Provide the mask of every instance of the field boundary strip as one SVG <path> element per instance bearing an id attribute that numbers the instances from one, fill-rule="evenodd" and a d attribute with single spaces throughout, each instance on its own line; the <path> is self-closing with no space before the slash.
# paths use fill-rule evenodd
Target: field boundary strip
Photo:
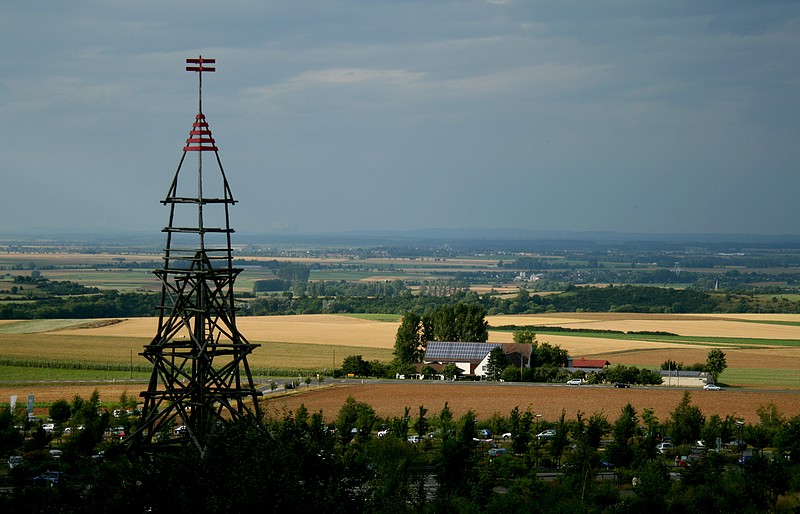
<path id="1" fill-rule="evenodd" d="M 564 335 L 568 336 L 617 340 L 634 340 L 638 341 L 670 343 L 690 345 L 699 344 L 716 344 L 721 346 L 752 347 L 769 347 L 773 346 L 792 347 L 800 347 L 800 340 L 788 339 L 739 338 L 731 337 L 707 336 L 686 336 L 674 334 L 656 334 L 644 332 L 630 332 L 570 329 L 572 330 L 555 329 L 551 330 L 547 327 L 537 326 L 522 326 L 513 330 L 532 330 L 538 335 Z M 490 327 L 489 331 L 506 332 L 513 331 L 509 328 Z"/>

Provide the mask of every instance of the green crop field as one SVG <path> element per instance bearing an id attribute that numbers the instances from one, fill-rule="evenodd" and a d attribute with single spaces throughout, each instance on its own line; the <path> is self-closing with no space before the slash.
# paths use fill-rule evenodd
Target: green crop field
<path id="1" fill-rule="evenodd" d="M 343 316 L 353 317 L 353 318 L 369 320 L 373 321 L 392 322 L 400 322 L 402 319 L 402 315 L 396 314 L 343 314 Z"/>
<path id="2" fill-rule="evenodd" d="M 125 380 L 129 379 L 140 380 L 147 380 L 151 372 L 86 369 L 67 369 L 55 367 L 40 367 L 0 365 L 0 375 L 4 383 L 43 381 L 69 381 L 73 382 L 82 381 L 107 380 Z"/>
<path id="3" fill-rule="evenodd" d="M 720 381 L 726 384 L 733 384 L 744 387 L 755 386 L 768 386 L 778 388 L 796 388 L 798 384 L 798 371 L 791 369 L 757 368 L 750 368 L 746 369 L 738 368 L 728 368 L 722 373 Z"/>

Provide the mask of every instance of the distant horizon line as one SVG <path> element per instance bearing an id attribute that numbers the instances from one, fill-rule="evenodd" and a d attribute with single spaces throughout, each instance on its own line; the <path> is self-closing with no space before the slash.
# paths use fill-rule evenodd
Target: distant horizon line
<path id="1" fill-rule="evenodd" d="M 606 230 L 516 229 L 459 228 L 422 228 L 418 229 L 370 229 L 323 232 L 277 231 L 235 231 L 233 244 L 254 244 L 254 239 L 268 238 L 286 242 L 303 242 L 324 240 L 333 241 L 360 240 L 373 242 L 380 241 L 397 243 L 422 240 L 457 241 L 507 241 L 511 242 L 540 241 L 638 242 L 695 243 L 800 243 L 800 234 L 765 234 L 694 232 L 629 232 Z M 0 231 L 0 242 L 53 241 L 77 240 L 102 241 L 145 241 L 162 242 L 162 231 L 128 230 L 48 229 L 28 229 L 30 230 Z"/>

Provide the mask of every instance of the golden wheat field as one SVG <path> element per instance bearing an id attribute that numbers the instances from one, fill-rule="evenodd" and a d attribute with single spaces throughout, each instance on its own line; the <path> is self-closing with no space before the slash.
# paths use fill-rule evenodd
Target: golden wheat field
<path id="1" fill-rule="evenodd" d="M 577 334 L 537 335 L 537 341 L 559 345 L 575 357 L 601 358 L 615 364 L 657 367 L 667 359 L 685 363 L 704 362 L 710 348 L 722 348 L 729 366 L 722 378 L 730 387 L 718 394 L 693 389 L 693 399 L 706 413 L 735 414 L 751 419 L 759 406 L 774 402 L 786 415 L 800 415 L 800 315 L 660 315 L 565 313 L 543 315 L 489 316 L 490 342 L 511 342 L 513 333 L 490 330 L 503 325 L 561 326 L 636 331 L 662 331 L 692 338 L 685 341 L 653 342 L 644 336 L 628 340 Z M 266 402 L 270 412 L 296 409 L 302 401 L 311 410 L 323 409 L 327 416 L 336 412 L 348 394 L 372 405 L 381 415 L 400 415 L 404 406 L 414 409 L 421 405 L 438 411 L 446 400 L 456 413 L 471 408 L 485 417 L 495 412 L 505 415 L 516 405 L 557 416 L 563 408 L 570 417 L 578 411 L 614 414 L 629 400 L 639 409 L 650 406 L 660 415 L 675 408 L 683 391 L 657 388 L 618 390 L 607 388 L 580 388 L 513 386 L 476 386 L 465 384 L 380 384 L 332 385 L 330 381 L 324 386 Z M 262 344 L 248 359 L 253 368 L 314 369 L 338 367 L 346 355 L 360 354 L 367 360 L 390 360 L 398 322 L 376 321 L 341 315 L 303 315 L 237 318 L 237 327 L 248 340 Z M 157 318 L 135 318 L 116 320 L 47 320 L 0 322 L 0 357 L 9 357 L 127 363 L 130 359 L 144 361 L 138 354 L 152 338 L 157 328 Z M 26 384 L 0 387 L 0 398 L 35 393 L 39 402 L 90 394 L 96 385 L 62 387 Z M 125 389 L 129 395 L 138 395 L 142 385 L 116 383 L 101 387 L 101 396 L 113 403 Z M 737 391 L 738 387 L 772 389 L 753 392 Z M 714 338 L 727 337 L 727 343 Z"/>
<path id="2" fill-rule="evenodd" d="M 693 337 L 686 341 L 653 341 L 646 338 L 616 339 L 612 336 L 595 337 L 579 334 L 540 334 L 537 341 L 558 345 L 575 357 L 603 358 L 614 364 L 658 365 L 668 359 L 686 363 L 703 362 L 710 348 L 721 348 L 726 353 L 729 369 L 750 369 L 800 370 L 800 315 L 669 315 L 565 313 L 554 315 L 489 316 L 490 342 L 509 342 L 513 340 L 512 332 L 494 331 L 490 328 L 507 325 L 560 326 L 622 330 L 627 332 L 658 331 Z M 250 358 L 254 366 L 315 369 L 337 367 L 346 355 L 361 354 L 368 360 L 377 359 L 390 360 L 398 323 L 371 320 L 341 315 L 299 315 L 295 316 L 239 317 L 237 327 L 247 339 L 262 345 Z M 114 320 L 38 320 L 0 323 L 0 356 L 30 357 L 46 359 L 83 359 L 102 362 L 128 362 L 131 352 L 137 355 L 156 333 L 157 319 L 151 317 Z M 734 338 L 755 342 L 765 339 L 765 344 L 743 344 L 719 342 L 718 337 Z M 780 339 L 784 344 L 773 344 Z"/>

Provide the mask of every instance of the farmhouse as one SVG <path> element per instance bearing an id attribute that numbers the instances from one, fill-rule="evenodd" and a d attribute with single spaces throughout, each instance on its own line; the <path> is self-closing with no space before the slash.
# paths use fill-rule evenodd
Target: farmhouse
<path id="1" fill-rule="evenodd" d="M 532 352 L 532 345 L 518 344 L 462 342 L 447 342 L 429 341 L 427 346 L 422 365 L 429 365 L 438 371 L 445 364 L 452 363 L 459 367 L 466 376 L 485 377 L 490 352 L 497 347 L 501 347 L 510 365 L 518 367 L 530 367 L 530 359 Z"/>

